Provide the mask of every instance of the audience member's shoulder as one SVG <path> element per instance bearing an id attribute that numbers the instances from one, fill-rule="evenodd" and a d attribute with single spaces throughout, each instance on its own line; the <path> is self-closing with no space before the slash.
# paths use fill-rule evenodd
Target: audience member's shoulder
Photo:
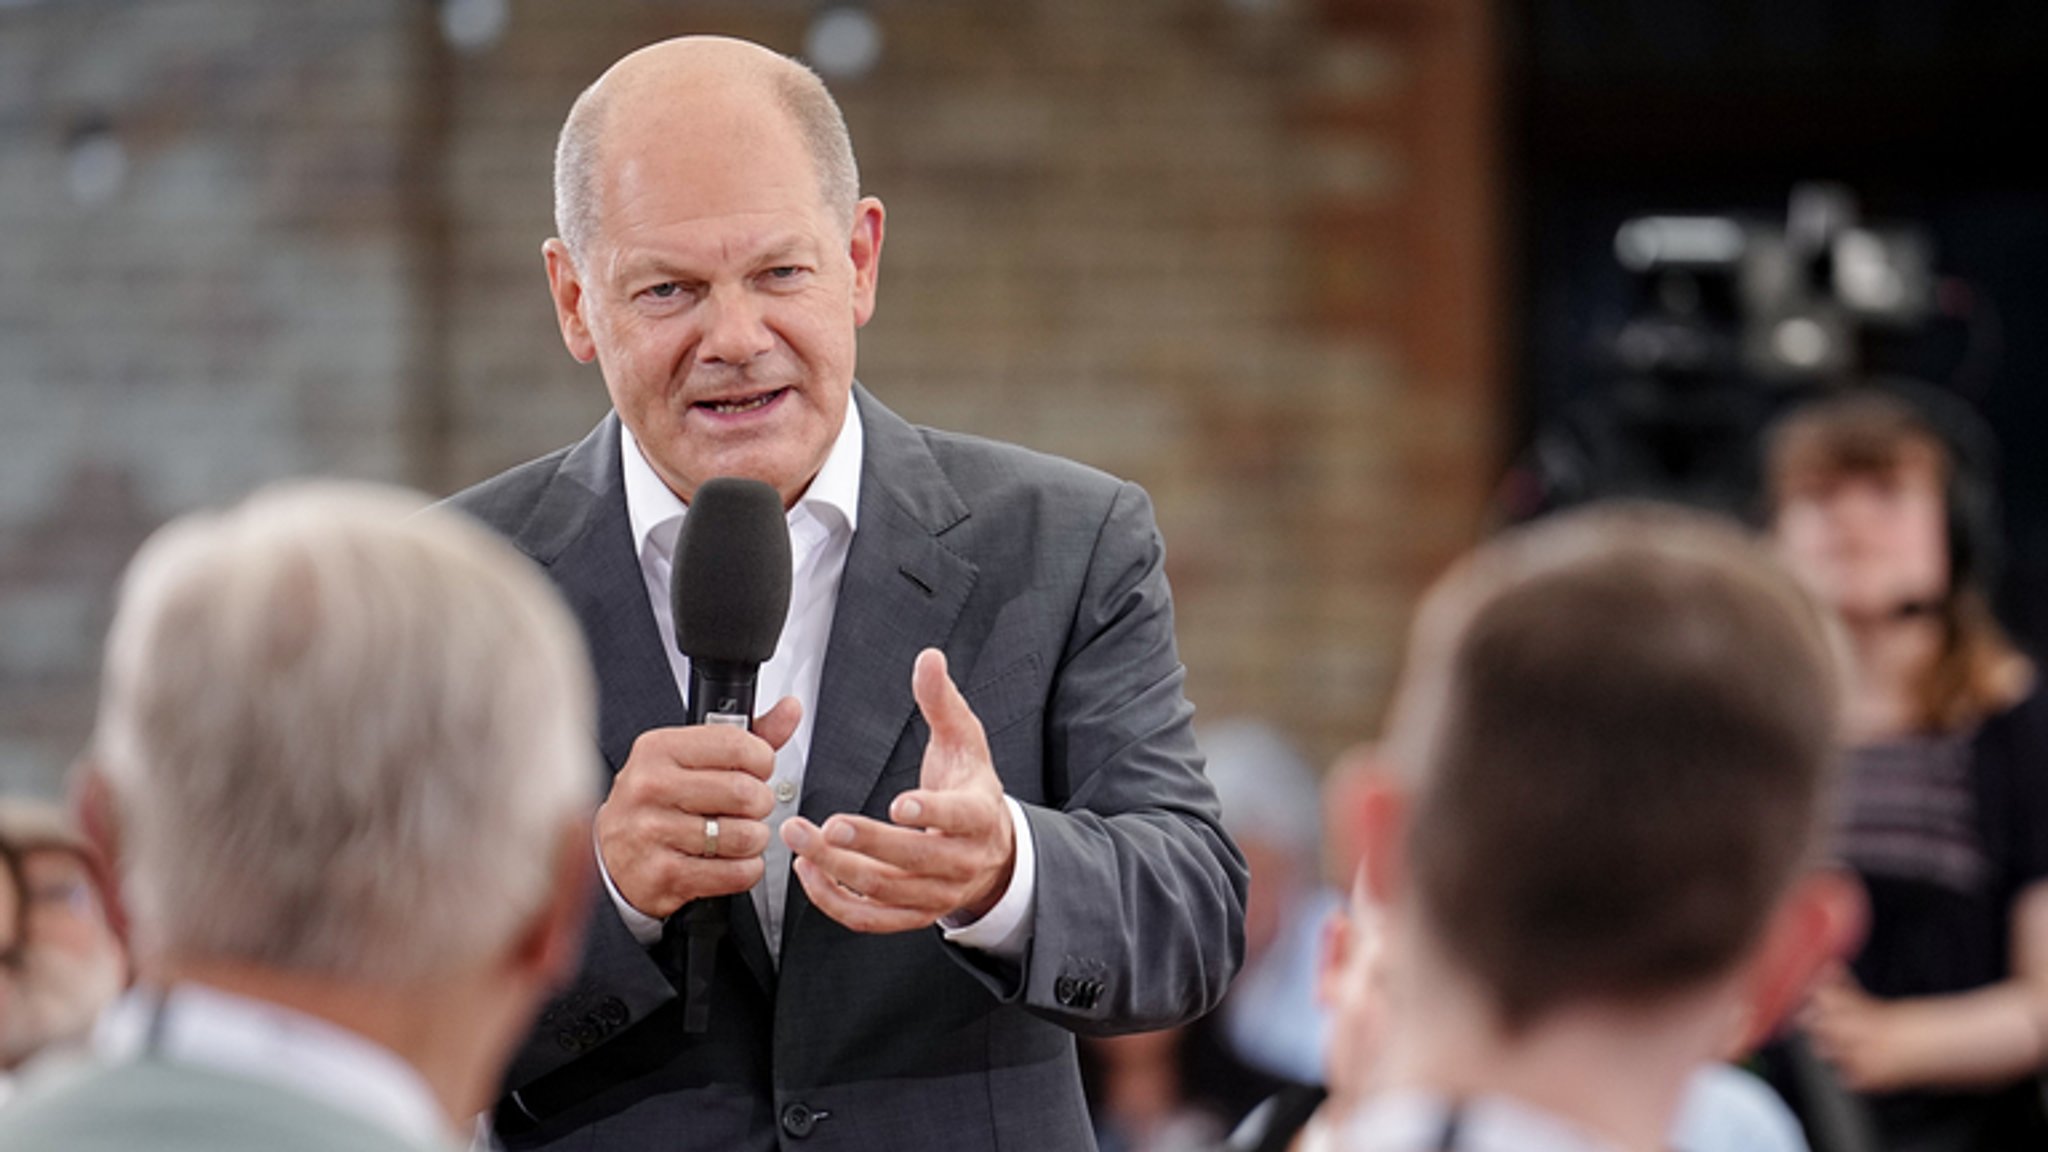
<path id="1" fill-rule="evenodd" d="M 1782 1099 L 1761 1079 L 1741 1069 L 1718 1063 L 1704 1066 L 1689 1081 L 1672 1131 L 1672 1145 L 1684 1152 L 1808 1152 L 1808 1146 L 1797 1120 Z"/>
<path id="2" fill-rule="evenodd" d="M 226 1152 L 230 1149 L 292 1148 L 300 1152 L 429 1152 L 345 1112 L 283 1089 L 209 1071 L 156 1060 L 137 1060 L 107 1065 L 90 1062 L 45 1081 L 0 1113 L 0 1152 L 129 1152 L 142 1147 L 158 1152 Z"/>

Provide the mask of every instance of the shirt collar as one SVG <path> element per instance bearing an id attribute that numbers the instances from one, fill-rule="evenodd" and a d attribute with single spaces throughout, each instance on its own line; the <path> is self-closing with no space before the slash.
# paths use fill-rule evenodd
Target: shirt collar
<path id="1" fill-rule="evenodd" d="M 1482 1095 L 1461 1103 L 1423 1091 L 1395 1090 L 1377 1095 L 1358 1106 L 1344 1122 L 1339 1145 L 1353 1152 L 1408 1152 L 1439 1147 L 1447 1122 L 1457 1113 L 1458 1152 L 1620 1152 L 1612 1144 L 1565 1119 L 1504 1095 Z"/>
<path id="2" fill-rule="evenodd" d="M 788 515 L 793 523 L 802 515 L 818 519 L 830 530 L 836 520 L 849 533 L 857 529 L 860 478 L 864 459 L 864 432 L 858 404 L 849 398 L 841 428 L 820 470 Z M 636 555 L 644 554 L 651 537 L 665 554 L 671 550 L 688 507 L 652 469 L 631 431 L 621 419 L 621 450 L 626 504 Z"/>
<path id="3" fill-rule="evenodd" d="M 423 1147 L 444 1148 L 452 1135 L 439 1104 L 420 1073 L 393 1051 L 341 1026 L 278 1004 L 198 984 L 182 983 L 166 991 L 138 987 L 113 1005 L 102 1018 L 93 1037 L 98 1057 L 110 1062 L 152 1057 L 279 1086 L 379 1125 Z"/>

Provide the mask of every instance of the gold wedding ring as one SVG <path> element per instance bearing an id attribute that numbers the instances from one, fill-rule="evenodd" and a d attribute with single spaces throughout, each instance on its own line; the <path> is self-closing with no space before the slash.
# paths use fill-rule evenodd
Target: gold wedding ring
<path id="1" fill-rule="evenodd" d="M 706 817 L 704 827 L 705 848 L 702 856 L 709 858 L 717 858 L 720 854 L 719 844 L 720 832 L 719 822 L 716 818 Z"/>

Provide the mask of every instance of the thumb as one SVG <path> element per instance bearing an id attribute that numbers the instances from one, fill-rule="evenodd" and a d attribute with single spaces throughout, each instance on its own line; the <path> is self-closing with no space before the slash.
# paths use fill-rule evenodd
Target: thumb
<path id="1" fill-rule="evenodd" d="M 985 743 L 982 725 L 949 675 L 945 656 L 940 650 L 927 648 L 920 653 L 913 670 L 913 695 L 931 731 L 931 744 L 927 753 L 927 760 L 934 753 L 950 755 L 976 755 Z"/>
<path id="2" fill-rule="evenodd" d="M 772 748 L 779 751 L 795 732 L 802 715 L 801 701 L 792 696 L 785 696 L 767 712 L 757 717 L 751 726 L 751 731 Z"/>

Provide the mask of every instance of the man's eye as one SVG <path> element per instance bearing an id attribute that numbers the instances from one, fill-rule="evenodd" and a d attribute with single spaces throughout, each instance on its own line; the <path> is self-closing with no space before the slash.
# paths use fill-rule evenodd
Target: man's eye
<path id="1" fill-rule="evenodd" d="M 681 288 L 676 282 L 664 282 L 653 286 L 647 290 L 648 294 L 658 299 L 669 299 L 681 293 Z"/>
<path id="2" fill-rule="evenodd" d="M 801 273 L 802 269 L 797 266 L 778 266 L 769 270 L 769 275 L 773 278 L 779 280 L 792 279 Z"/>

